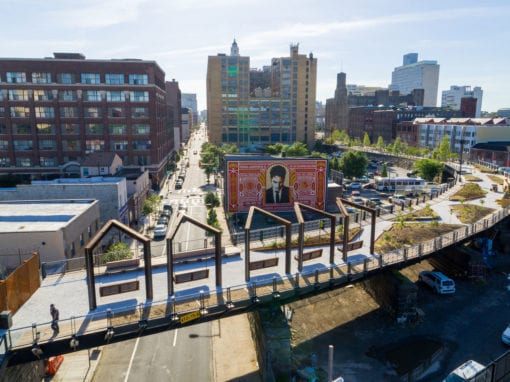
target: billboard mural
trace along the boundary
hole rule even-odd
[[[293,210],[293,202],[299,202],[323,210],[325,206],[327,181],[327,163],[326,159],[309,158],[305,159],[287,159],[277,160],[273,159],[267,160],[263,159],[251,160],[226,160],[226,179],[227,212],[231,213],[242,212],[248,212],[252,205],[271,211],[284,211]]]

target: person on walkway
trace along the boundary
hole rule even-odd
[[[51,327],[54,331],[58,332],[59,330],[58,322],[59,318],[59,310],[53,305],[55,304],[51,304],[50,307],[50,312],[52,319],[51,323]]]

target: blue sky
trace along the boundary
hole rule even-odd
[[[229,52],[233,37],[237,40],[241,55],[251,56],[251,66],[258,68],[269,64],[272,57],[289,56],[289,43],[299,43],[300,54],[313,53],[318,60],[317,100],[323,101],[334,96],[337,72],[344,71],[350,84],[387,87],[391,80],[391,71],[401,64],[404,53],[417,52],[420,60],[436,60],[440,66],[439,94],[453,85],[481,86],[484,92],[482,109],[488,111],[510,106],[508,91],[510,84],[510,2],[503,0],[474,1],[470,0],[406,0],[256,0],[50,0],[0,0],[3,27],[0,47],[1,57],[41,58],[51,56],[53,52],[80,52],[90,59],[135,58],[157,61],[166,74],[167,80],[176,79],[184,93],[196,93],[200,110],[205,108],[205,82],[208,56]]]

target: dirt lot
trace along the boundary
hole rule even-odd
[[[358,284],[291,304],[294,311],[292,326],[294,353],[294,367],[299,368],[310,365],[317,360],[317,367],[323,370],[321,376],[328,370],[328,345],[334,345],[334,377],[342,376],[348,382],[377,381],[399,381],[401,376],[409,369],[409,365],[415,365],[434,353],[438,354],[430,366],[423,367],[424,372],[418,380],[429,382],[442,380],[451,370],[470,358],[486,364],[506,351],[506,347],[500,340],[501,333],[509,322],[510,312],[510,301],[506,275],[510,270],[510,254],[499,254],[493,260],[493,269],[488,272],[485,284],[467,279],[456,281],[457,292],[453,295],[440,296],[418,281],[418,303],[424,314],[423,321],[413,324],[397,324]],[[412,281],[417,282],[419,271],[432,268],[426,260],[400,271]]]

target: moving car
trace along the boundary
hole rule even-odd
[[[158,224],[154,227],[153,236],[154,238],[161,237],[165,237],[167,232],[167,225],[162,224]]]
[[[509,324],[502,334],[501,338],[503,343],[507,344],[505,345],[510,345],[510,324]]]
[[[436,293],[441,294],[448,294],[455,293],[455,282],[440,272],[436,271],[423,271],[419,273],[419,280],[433,288]]]
[[[359,182],[354,182],[350,183],[347,187],[348,189],[355,190],[360,190],[362,188],[362,184]]]

